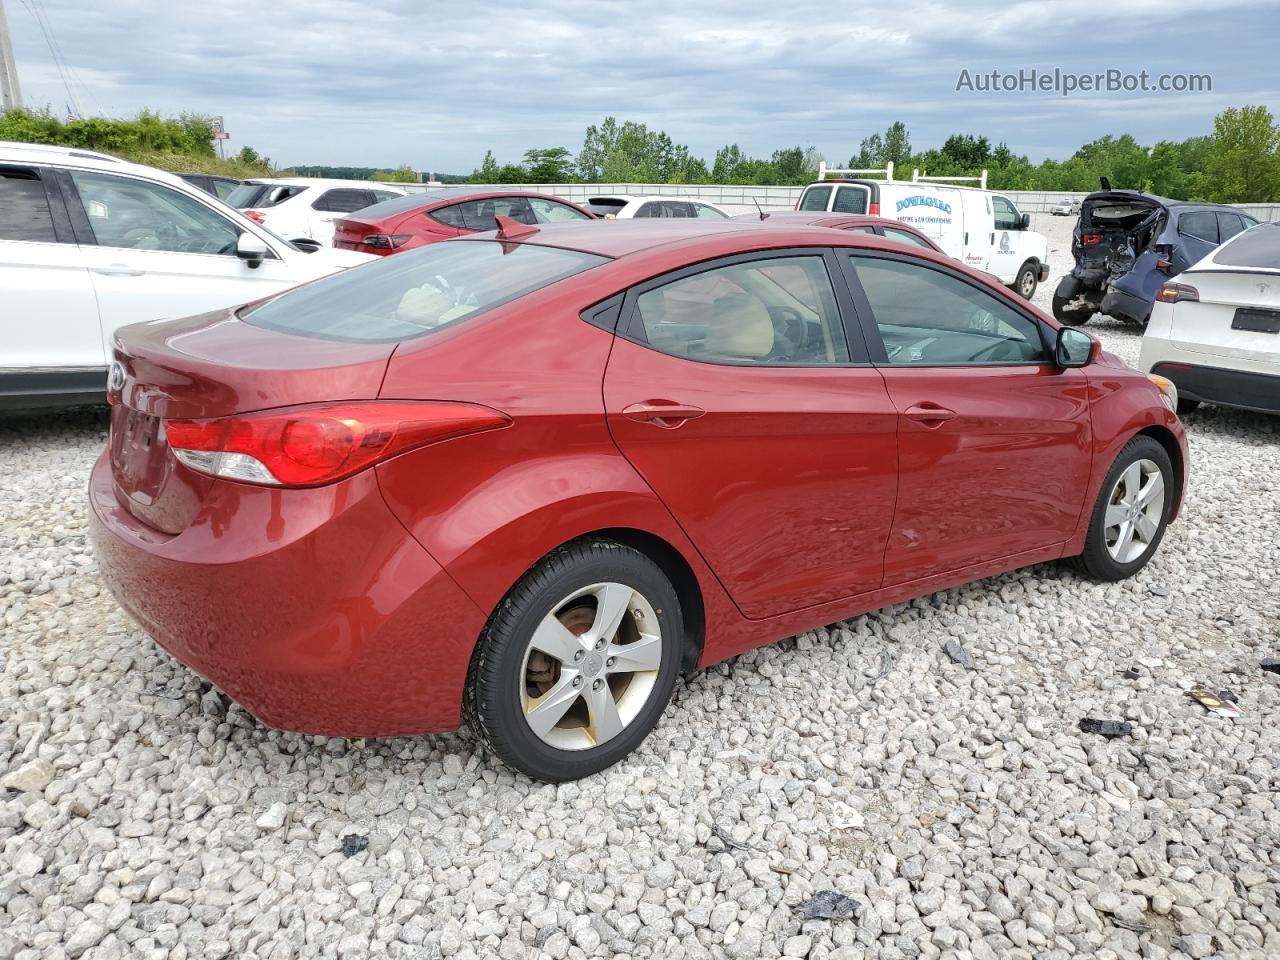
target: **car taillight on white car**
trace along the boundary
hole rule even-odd
[[[1199,294],[1197,289],[1189,284],[1166,282],[1161,287],[1156,296],[1156,301],[1172,304],[1182,302],[1199,302]]]
[[[477,404],[434,401],[367,401],[306,405],[202,420],[168,420],[164,425],[168,443],[176,458],[188,468],[211,476],[253,484],[292,487],[318,486],[340,480],[376,463],[426,444],[508,425],[512,420],[501,412]]]

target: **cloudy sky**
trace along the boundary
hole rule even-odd
[[[280,164],[409,165],[446,172],[470,172],[490,147],[501,161],[517,161],[529,147],[566,146],[576,153],[586,126],[610,114],[664,129],[708,159],[723,144],[735,142],[754,156],[794,144],[815,146],[833,163],[846,161],[863,136],[901,118],[917,148],[939,145],[952,131],[984,134],[1038,160],[1066,157],[1080,144],[1103,134],[1130,132],[1146,143],[1209,132],[1213,115],[1228,106],[1263,102],[1280,113],[1279,5],[1229,0],[1005,0],[946,5],[925,0],[765,3],[748,0],[544,0],[540,2],[439,3],[432,0],[218,0],[205,4],[151,0],[1,0],[7,12],[26,103],[65,112],[74,95],[84,112],[126,115],[143,108],[224,115],[233,149],[248,143]],[[955,90],[960,75],[1035,68],[1090,73],[1112,70],[1212,75],[1212,93],[986,93]],[[59,71],[51,46],[68,68]]]

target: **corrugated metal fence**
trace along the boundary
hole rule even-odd
[[[803,187],[711,185],[636,184],[630,183],[564,184],[472,185],[479,189],[524,190],[557,195],[574,202],[583,203],[591,197],[616,194],[684,196],[709,201],[734,214],[756,212],[758,202],[760,210],[794,209]],[[1081,199],[1087,194],[1049,191],[1007,191],[1004,195],[1008,196],[1022,212],[1045,213],[1062,198]],[[1280,222],[1280,203],[1252,203],[1235,205],[1262,221]],[[408,186],[411,191],[438,189],[417,184]]]

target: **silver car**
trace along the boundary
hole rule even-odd
[[[1065,215],[1070,216],[1078,214],[1080,209],[1081,203],[1079,199],[1063,198],[1055,203],[1050,210],[1051,215]]]

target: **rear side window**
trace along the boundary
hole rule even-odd
[[[440,222],[450,226],[471,231],[485,231],[497,229],[496,217],[502,215],[524,224],[535,225],[540,222],[526,197],[489,197],[459,203],[433,211],[429,215]]]
[[[645,340],[658,351],[705,362],[817,365],[849,361],[849,355],[826,266],[821,255],[745,261],[707,270],[646,291],[637,298],[636,317]]]
[[[589,219],[584,214],[576,209],[565,204],[540,198],[529,198],[527,202],[532,210],[538,223],[547,223]]]
[[[1220,241],[1224,242],[1247,228],[1240,215],[1232,213],[1218,213],[1217,217]]]
[[[727,219],[727,215],[717,209],[705,204],[696,203],[692,204],[695,210],[696,217],[700,219]]]
[[[616,216],[626,204],[625,200],[606,198],[592,198],[587,205],[587,209],[598,216],[603,217]]]
[[[213,180],[213,190],[216,196],[225,202],[229,202],[230,195],[240,186],[233,182],[221,180]]]
[[[862,187],[840,187],[837,191],[833,212],[858,214],[865,214],[867,210],[867,189]]]
[[[35,242],[55,242],[56,238],[50,209],[43,184],[33,171],[0,170],[0,240],[9,240]]]
[[[930,249],[934,249],[931,244],[916,235],[906,231],[889,227],[884,227],[884,234],[886,238],[914,246]]]
[[[1047,353],[1037,325],[989,293],[935,268],[894,260],[870,257],[853,257],[856,273],[868,300],[891,364],[932,365],[1023,363],[1047,360]]]
[[[376,202],[372,190],[366,190],[343,188],[327,190],[311,205],[317,211],[348,213],[363,209]]]
[[[291,334],[356,342],[390,342],[422,336],[605,262],[607,258],[575,251],[525,244],[504,244],[494,241],[468,241],[434,244],[333,275],[285,293],[240,315],[247,323]]]
[[[832,188],[828,186],[809,187],[803,196],[798,209],[802,211],[826,211]]]
[[[1218,242],[1218,230],[1215,214],[1210,212],[1183,213],[1178,222],[1178,231],[1183,235],[1215,243]]]

